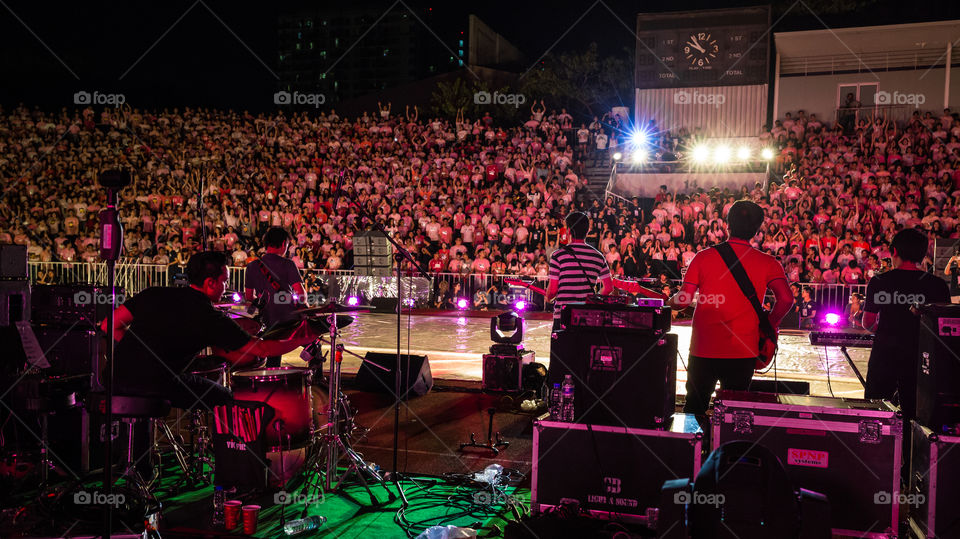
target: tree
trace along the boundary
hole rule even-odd
[[[521,79],[523,93],[530,95],[550,95],[558,102],[556,106],[567,108],[569,112],[589,116],[600,116],[605,111],[615,106],[632,106],[634,81],[632,59],[634,53],[626,48],[621,55],[601,58],[596,43],[592,43],[585,51],[556,55],[548,54],[542,61],[540,66],[532,70]]]

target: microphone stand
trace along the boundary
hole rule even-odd
[[[412,254],[387,233],[383,224],[372,218],[366,210],[352,198],[348,197],[349,204],[358,210],[362,219],[369,221],[374,229],[381,233],[395,249],[394,255],[398,292],[398,303],[396,313],[396,364],[394,392],[394,418],[392,477],[402,502],[402,507],[406,508],[409,504],[404,491],[400,482],[400,474],[398,470],[398,453],[399,419],[401,396],[401,370],[405,373],[409,382],[409,355],[407,363],[407,369],[401,369],[401,316],[403,304],[402,283],[402,264],[403,260],[409,261],[419,275],[429,275],[414,258]]]
[[[112,404],[114,391],[113,387],[115,330],[116,284],[115,266],[123,244],[123,232],[117,208],[117,195],[122,186],[113,184],[107,187],[107,208],[100,211],[100,256],[106,262],[108,282],[113,308],[107,310],[107,343],[106,347],[107,367],[104,372],[105,400],[105,437],[103,483],[103,489],[107,496],[111,496],[113,486],[112,459],[112,431],[113,417]],[[112,505],[108,503],[104,507],[103,538],[110,539],[112,526]]]
[[[206,251],[207,247],[206,236],[204,203],[203,196],[205,175],[205,171],[200,174],[199,183],[199,187],[197,209],[200,219],[200,224],[201,246],[202,251]]]

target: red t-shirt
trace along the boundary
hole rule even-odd
[[[697,286],[698,303],[693,316],[690,354],[707,358],[749,358],[758,356],[759,330],[757,317],[750,303],[743,294],[718,251],[711,248],[700,252],[695,256],[684,277],[684,283]],[[786,279],[782,266],[776,259],[753,248],[743,240],[731,239],[729,243],[737,254],[755,288],[758,298],[763,298],[770,282],[779,279]]]

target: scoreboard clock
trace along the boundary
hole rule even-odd
[[[638,15],[636,78],[636,88],[660,88],[760,84],[767,83],[769,64],[769,7],[650,14]]]

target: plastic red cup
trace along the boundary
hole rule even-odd
[[[245,534],[250,535],[255,534],[258,523],[259,510],[262,508],[258,505],[243,505],[241,508],[242,513],[243,529]]]
[[[229,500],[224,503],[224,516],[225,528],[228,530],[232,530],[236,528],[239,523],[242,503],[240,500]]]

